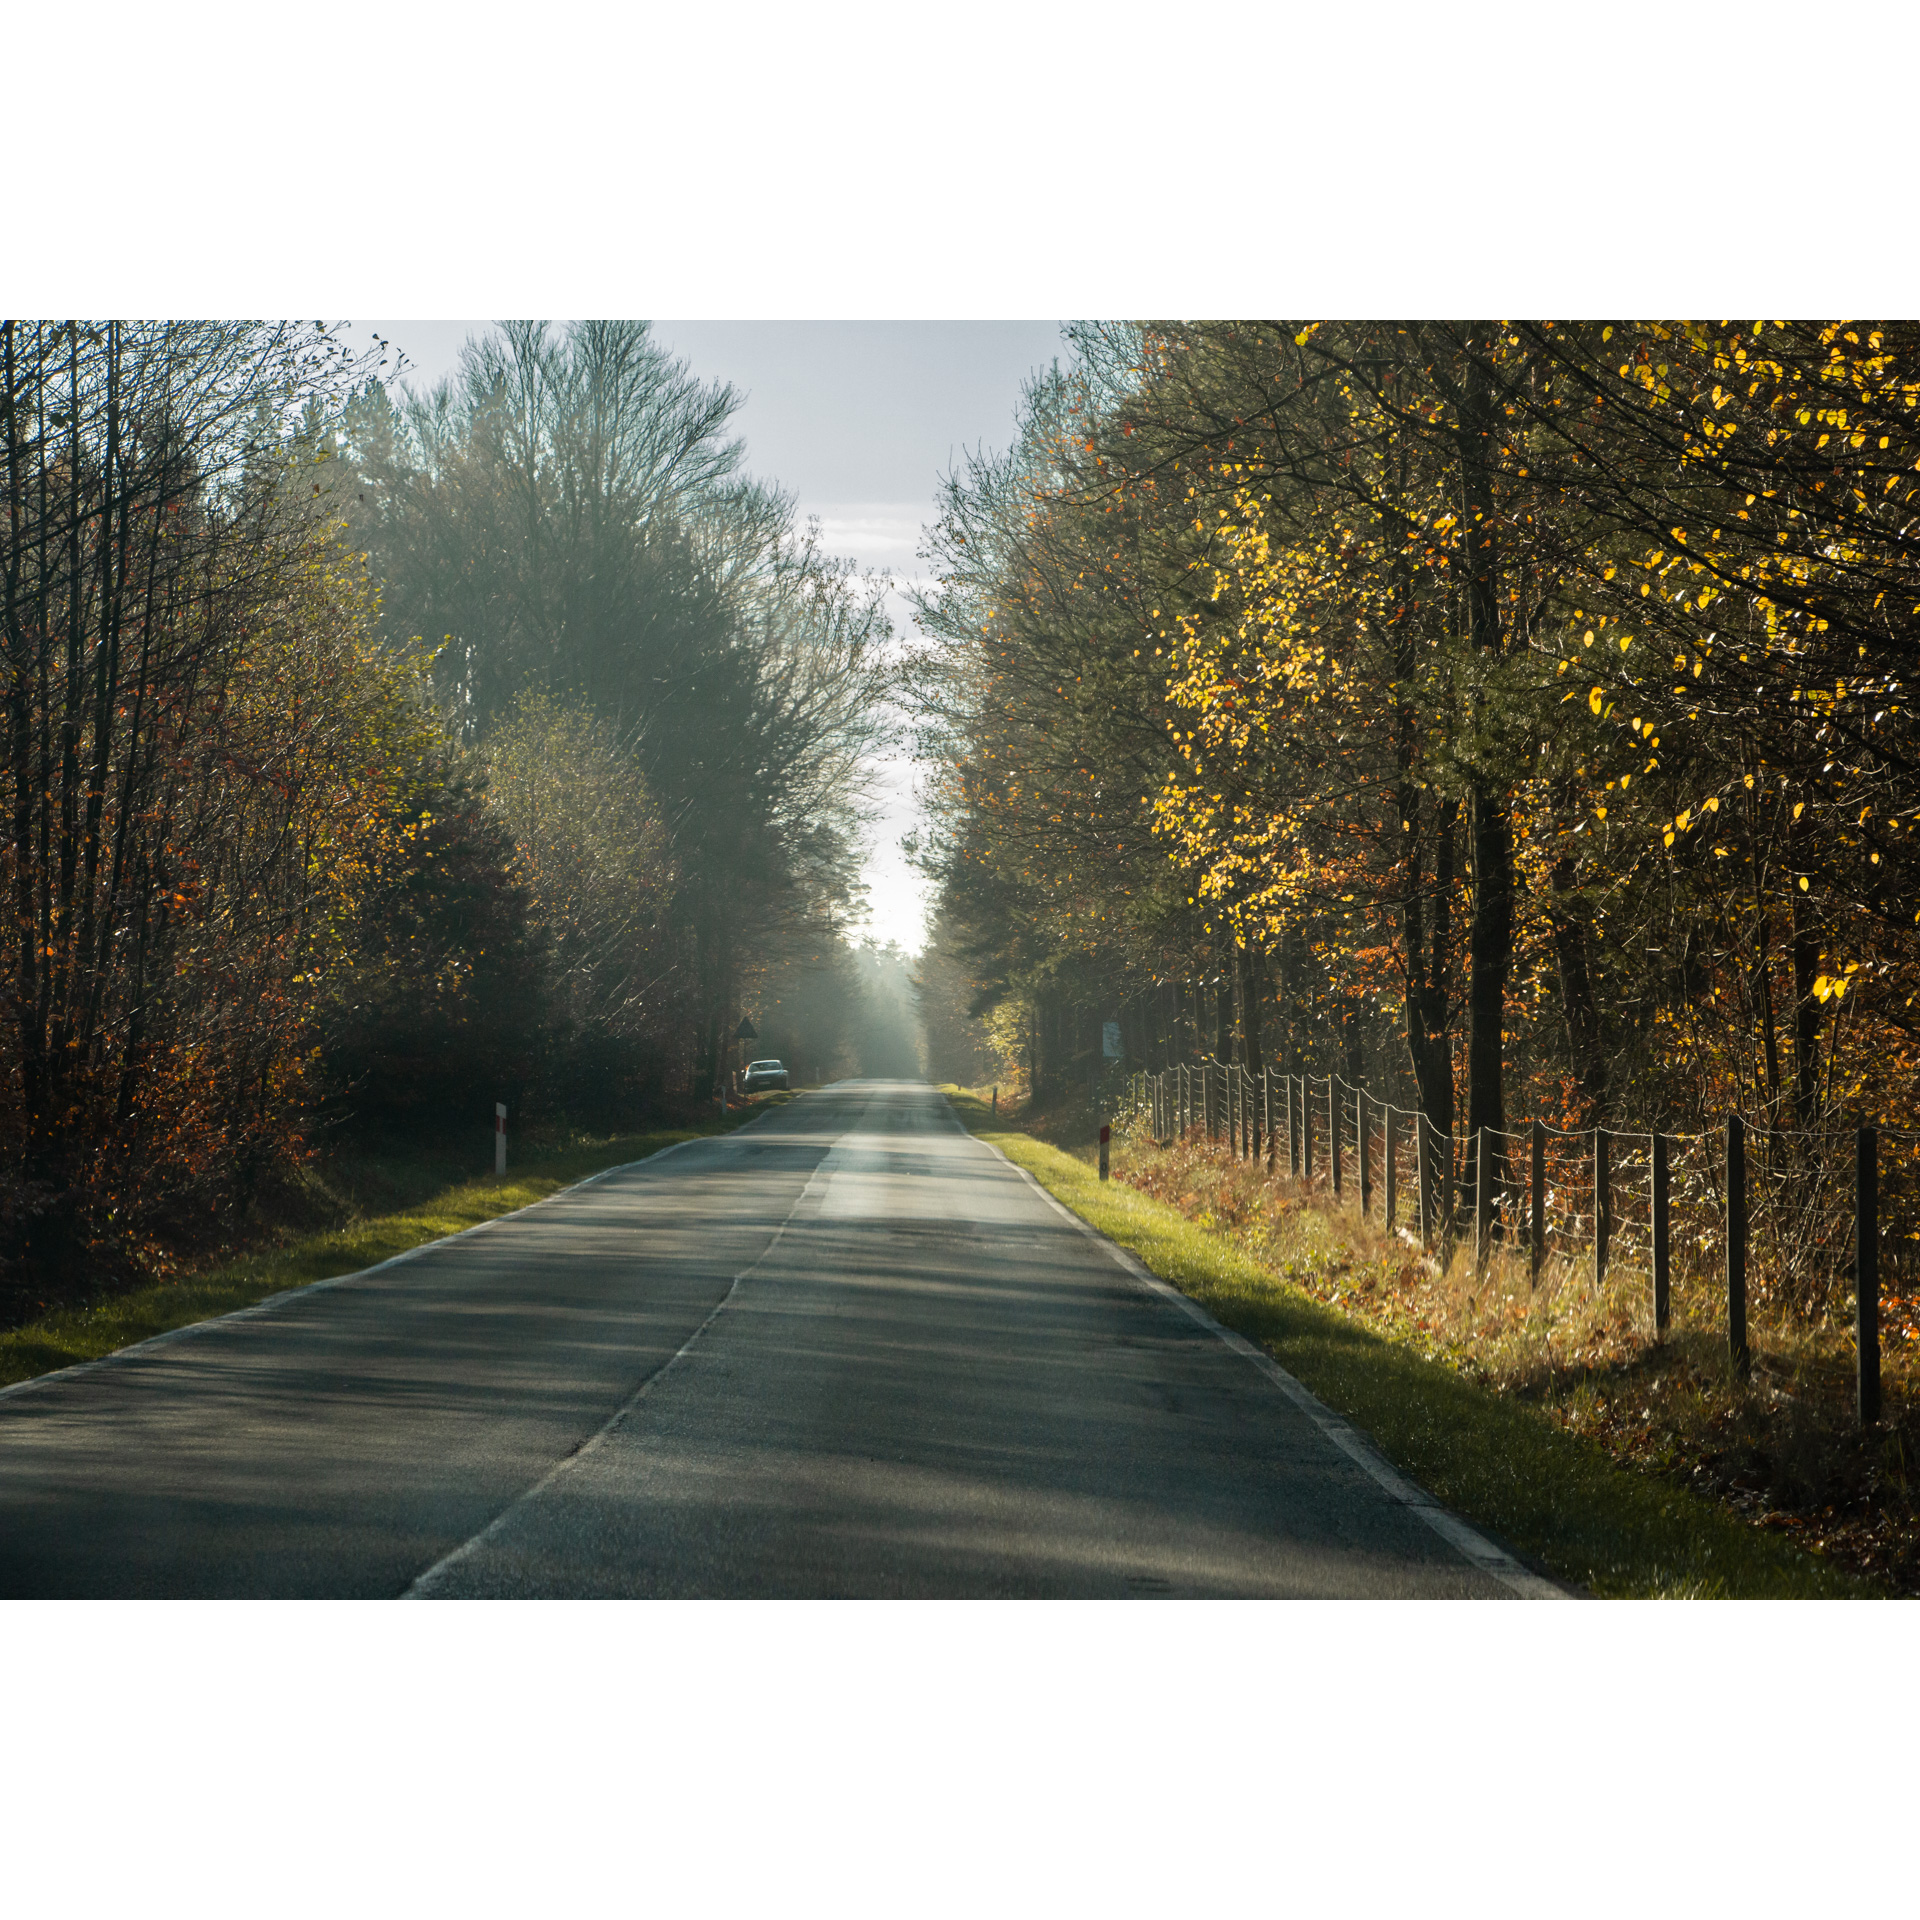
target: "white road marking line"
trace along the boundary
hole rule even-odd
[[[725,1294],[682,1345],[665,1363],[655,1370],[588,1440],[560,1459],[542,1478],[515,1497],[488,1525],[426,1569],[400,1597],[404,1599],[434,1597],[435,1588],[449,1571],[484,1548],[520,1509],[538,1497],[564,1473],[598,1449],[626,1419],[659,1381],[672,1371],[732,1301],[742,1281],[750,1277],[774,1252],[798,1211],[826,1175],[830,1182],[835,1140],[759,1256],[732,1278]]]
[[[1530,1570],[1394,1468],[1372,1444],[1255,1344],[1226,1326],[1053,1196],[1029,1171],[1013,1162],[992,1142],[978,1141],[997,1155],[1068,1223],[1100,1245],[1132,1280],[1212,1333],[1262,1372],[1322,1434],[1366,1472],[1393,1500],[1409,1509],[1464,1558],[1517,1595],[1536,1599],[1572,1597],[1563,1586]],[[957,1131],[978,1140],[949,1107]]]

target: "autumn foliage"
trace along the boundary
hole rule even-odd
[[[253,1201],[290,1183],[326,1139],[395,1130],[486,1140],[494,1106],[620,1125],[661,1097],[710,1094],[745,993],[788,944],[833,927],[847,900],[886,628],[875,597],[795,532],[786,496],[731,481],[740,448],[719,434],[738,396],[696,382],[633,322],[510,331],[512,354],[474,353],[459,409],[447,390],[404,413],[324,327],[246,323],[0,323],[6,518],[0,541],[4,938],[0,952],[0,1318],[172,1261],[232,1233]]]
[[[1920,607],[1920,329],[1906,323],[1226,323],[1080,328],[1078,368],[1032,390],[1021,446],[956,474],[930,545],[941,576],[923,611],[942,642],[921,663],[920,715],[942,802],[932,862],[982,1005],[1016,1009],[1006,1041],[1036,1078],[1089,1072],[1095,1013],[1122,1019],[1134,1065],[1201,1051],[1362,1078],[1455,1131],[1549,1121],[1700,1131],[1741,1110],[1769,1138],[1828,1136],[1861,1115],[1895,1129],[1919,1124],[1915,1000],[1920,978],[1920,742],[1911,695]]]

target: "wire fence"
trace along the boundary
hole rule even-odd
[[[1920,1249],[1920,1130],[1865,1127],[1811,1131],[1752,1127],[1737,1113],[1712,1131],[1681,1133],[1616,1128],[1443,1131],[1422,1113],[1383,1101],[1339,1075],[1293,1075],[1204,1059],[1130,1077],[1124,1109],[1162,1145],[1198,1136],[1419,1243],[1446,1264],[1465,1246],[1479,1275],[1495,1260],[1525,1262],[1530,1286],[1584,1275],[1595,1291],[1613,1287],[1656,1339],[1679,1317],[1695,1326],[1722,1321],[1731,1359],[1743,1375],[1750,1367],[1749,1310],[1810,1324],[1834,1324],[1850,1311],[1856,1356],[1856,1405],[1863,1425],[1880,1416],[1882,1298],[1913,1306]]]

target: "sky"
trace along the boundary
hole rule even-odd
[[[819,518],[825,548],[890,577],[888,610],[902,632],[912,627],[904,592],[921,574],[916,551],[941,478],[967,450],[1009,445],[1023,381],[1068,352],[1057,321],[661,320],[655,334],[702,377],[728,381],[748,395],[731,423],[746,445],[748,471],[796,495],[799,516]],[[927,904],[924,880],[908,866],[899,845],[916,818],[912,762],[892,759],[881,768],[882,805],[867,866],[871,938],[918,952],[925,935]],[[355,336],[378,332],[407,355],[409,383],[429,386],[454,369],[463,341],[489,323],[463,320],[354,321]]]

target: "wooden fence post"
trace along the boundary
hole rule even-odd
[[[1314,1174],[1313,1109],[1309,1077],[1304,1074],[1301,1078],[1302,1096],[1301,1115],[1303,1180],[1310,1189]]]
[[[1595,1126],[1593,1158],[1594,1202],[1593,1276],[1596,1289],[1604,1283],[1608,1259],[1611,1224],[1610,1160],[1608,1135],[1603,1127]]]
[[[1856,1135],[1855,1261],[1857,1372],[1857,1413],[1862,1428],[1876,1424],[1881,1410],[1878,1263],[1877,1160],[1877,1129],[1861,1125]]]
[[[1434,1242],[1434,1227],[1440,1223],[1440,1188],[1436,1187],[1436,1170],[1434,1166],[1434,1142],[1440,1138],[1440,1131],[1423,1111],[1413,1122],[1413,1170],[1421,1188],[1421,1244],[1431,1253]]]
[[[1490,1256],[1492,1233],[1492,1212],[1491,1155],[1489,1148],[1489,1129],[1483,1125],[1475,1131],[1475,1186],[1474,1263],[1476,1276],[1484,1276]]]
[[[1290,1178],[1297,1180],[1299,1169],[1298,1146],[1292,1074],[1283,1076],[1284,1100],[1283,1116],[1287,1138],[1287,1171]]]
[[[1729,1354],[1737,1374],[1744,1378],[1751,1368],[1746,1329],[1746,1278],[1748,1223],[1746,1161],[1743,1119],[1737,1113],[1729,1117],[1726,1142],[1727,1276]]]
[[[1395,1229],[1396,1197],[1396,1183],[1394,1127],[1395,1108],[1387,1103],[1383,1108],[1383,1186],[1382,1199],[1383,1229],[1390,1238]]]
[[[1651,1213],[1653,1276],[1653,1304],[1656,1335],[1666,1332],[1670,1322],[1670,1218],[1668,1137],[1657,1130],[1652,1136]]]
[[[1361,1217],[1366,1220],[1371,1218],[1372,1190],[1370,1151],[1370,1133],[1367,1099],[1363,1081],[1356,1089],[1358,1160]]]
[[[1537,1287],[1544,1260],[1546,1236],[1545,1207],[1545,1146],[1546,1130],[1543,1122],[1535,1117],[1530,1128],[1530,1285]]]
[[[1338,1094],[1338,1075],[1330,1072],[1328,1079],[1328,1135],[1330,1155],[1330,1177],[1332,1194],[1337,1203],[1342,1191],[1343,1133],[1343,1106]]]

